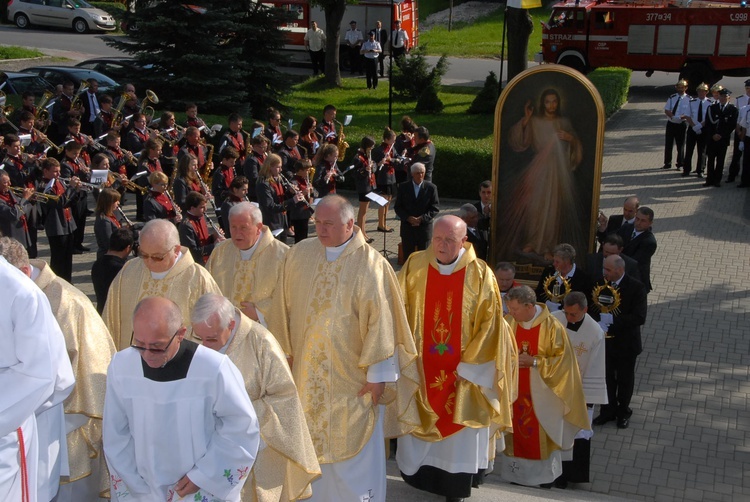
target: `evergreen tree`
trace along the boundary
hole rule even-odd
[[[131,27],[129,40],[110,40],[109,45],[133,55],[139,62],[151,65],[135,83],[140,87],[155,90],[165,107],[181,111],[186,103],[195,102],[207,113],[247,112],[249,102],[257,111],[278,104],[276,98],[288,88],[288,78],[276,70],[279,57],[273,54],[283,45],[284,35],[279,28],[287,17],[282,11],[265,7],[249,1],[191,0],[191,5],[165,1],[136,0],[134,11],[126,13],[125,21]]]
[[[499,94],[500,86],[496,74],[491,70],[485,81],[483,88],[477,95],[468,109],[468,113],[475,114],[490,114],[494,113]]]

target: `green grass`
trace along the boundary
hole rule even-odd
[[[499,57],[502,49],[502,32],[504,21],[504,12],[502,8],[487,16],[471,24],[463,23],[454,23],[452,31],[448,32],[447,26],[436,26],[426,32],[421,32],[419,40],[421,46],[426,44],[430,55],[440,55],[445,54],[449,56],[462,57],[485,58]],[[533,56],[540,50],[541,42],[541,28],[540,21],[547,21],[551,9],[543,7],[529,10],[533,20],[533,31],[530,37],[528,51],[529,60],[533,60]],[[424,19],[422,12],[420,6],[420,18]],[[507,38],[506,40],[506,58],[507,56]]]
[[[448,0],[419,0],[419,16],[420,20],[424,20],[430,15],[440,11],[449,9],[450,5]],[[469,0],[454,0],[454,7],[463,3]]]
[[[38,50],[25,48],[16,46],[0,46],[0,60],[19,59],[42,57],[45,55]]]

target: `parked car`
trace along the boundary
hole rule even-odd
[[[11,72],[0,72],[0,89],[7,95],[20,95],[27,91],[31,91],[38,97],[42,96],[46,91],[55,92],[55,86],[38,75],[32,75],[27,73]]]
[[[86,60],[76,64],[76,67],[89,69],[103,74],[117,81],[125,82],[137,79],[139,75],[143,70],[151,67],[151,65],[142,66],[135,58],[124,58],[112,57],[110,58],[97,58]]]
[[[71,28],[79,33],[85,33],[91,30],[112,31],[116,29],[116,22],[113,16],[103,10],[94,7],[84,0],[9,0],[7,8],[8,19],[12,21],[20,28],[26,28],[32,25]]]
[[[99,84],[99,92],[104,93],[115,93],[119,88],[120,84],[102,73],[83,68],[60,66],[37,66],[23,69],[22,72],[38,75],[54,85],[62,84],[67,80],[72,81],[78,88],[79,82],[93,78],[97,80]]]

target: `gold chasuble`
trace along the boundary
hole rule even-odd
[[[490,438],[495,432],[511,428],[511,404],[515,397],[517,373],[517,355],[514,341],[502,316],[501,298],[493,272],[485,262],[478,260],[470,243],[465,243],[463,253],[451,275],[441,275],[432,248],[411,255],[399,273],[399,280],[406,304],[407,316],[416,341],[423,378],[418,398],[420,425],[411,433],[414,437],[429,442],[440,441],[465,428],[490,428]],[[495,396],[482,391],[481,387],[465,379],[457,380],[458,363],[481,365],[494,362],[495,372]]]
[[[97,472],[100,478],[97,485],[101,494],[109,490],[109,479],[102,451],[102,422],[107,370],[115,349],[107,328],[88,297],[68,282],[56,276],[47,263],[41,260],[30,260],[31,265],[40,272],[34,283],[44,292],[50,303],[52,311],[64,335],[67,350],[76,380],[75,387],[64,403],[65,418],[81,426],[67,434],[70,475],[68,482],[73,482]]]
[[[129,260],[115,278],[109,289],[107,300],[102,316],[119,351],[128,348],[133,330],[132,316],[136,305],[143,297],[160,296],[170,299],[179,306],[184,320],[189,320],[192,307],[199,298],[206,293],[222,294],[218,286],[205,268],[195,263],[188,249],[181,246],[181,257],[163,279],[154,279],[141,258]]]
[[[368,367],[397,355],[400,375],[396,383],[388,383],[379,404],[386,404],[384,429],[385,437],[394,437],[409,433],[418,420],[415,398],[418,388],[419,375],[416,366],[416,350],[403,309],[401,296],[392,266],[374,249],[365,243],[360,230],[355,227],[354,235],[340,256],[331,262],[327,261],[325,248],[318,239],[307,239],[298,243],[287,253],[269,322],[269,329],[276,336],[285,352],[293,357],[293,373],[320,465],[335,463],[355,457],[370,439],[378,417],[379,407],[373,405],[370,393],[358,398],[359,392],[367,382]]]
[[[259,451],[242,493],[242,502],[269,502],[290,501],[311,497],[310,483],[320,475],[320,469],[294,382],[284,353],[273,335],[261,325],[253,321],[237,310],[240,321],[225,353],[237,367],[243,377],[245,386],[258,418],[261,436],[265,444]]]
[[[214,248],[206,267],[225,296],[237,307],[241,309],[241,302],[249,301],[255,304],[257,309],[267,316],[271,307],[273,293],[276,287],[279,272],[285,255],[290,248],[280,241],[274,238],[269,228],[264,226],[257,248],[249,260],[242,260],[239,249],[229,240],[224,241]]]
[[[519,351],[538,358],[538,368],[523,368],[519,370],[518,398],[514,404],[513,433],[506,439],[505,455],[531,460],[547,460],[553,451],[572,448],[575,434],[582,429],[591,430],[577,361],[564,326],[551,315],[545,305],[537,304],[543,310],[527,330],[509,315],[505,318],[515,336]]]

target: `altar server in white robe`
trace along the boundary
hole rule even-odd
[[[551,313],[564,325],[578,362],[590,423],[593,417],[594,404],[608,404],[605,371],[605,335],[597,322],[587,314],[588,302],[585,294],[581,292],[572,292],[564,297],[563,310]],[[575,437],[573,449],[563,452],[563,474],[554,482],[557,487],[566,488],[568,482],[589,483],[590,451],[590,440],[593,435],[593,430],[581,430]]]
[[[39,288],[25,275],[0,256],[0,282],[5,288],[5,308],[0,318],[0,386],[2,390],[0,394],[0,501],[44,500],[45,493],[39,499],[37,483],[39,446],[39,438],[37,434],[36,411],[54,400],[58,378],[55,348],[63,338],[47,299]],[[42,450],[47,451],[47,444],[42,444]]]
[[[259,443],[258,421],[239,372],[227,356],[184,339],[186,331],[179,308],[173,301],[161,297],[148,297],[139,302],[133,315],[134,334],[131,346],[115,355],[108,371],[103,427],[104,449],[110,472],[112,501],[142,502],[196,500],[203,502],[240,501],[240,493],[253,465]]]

